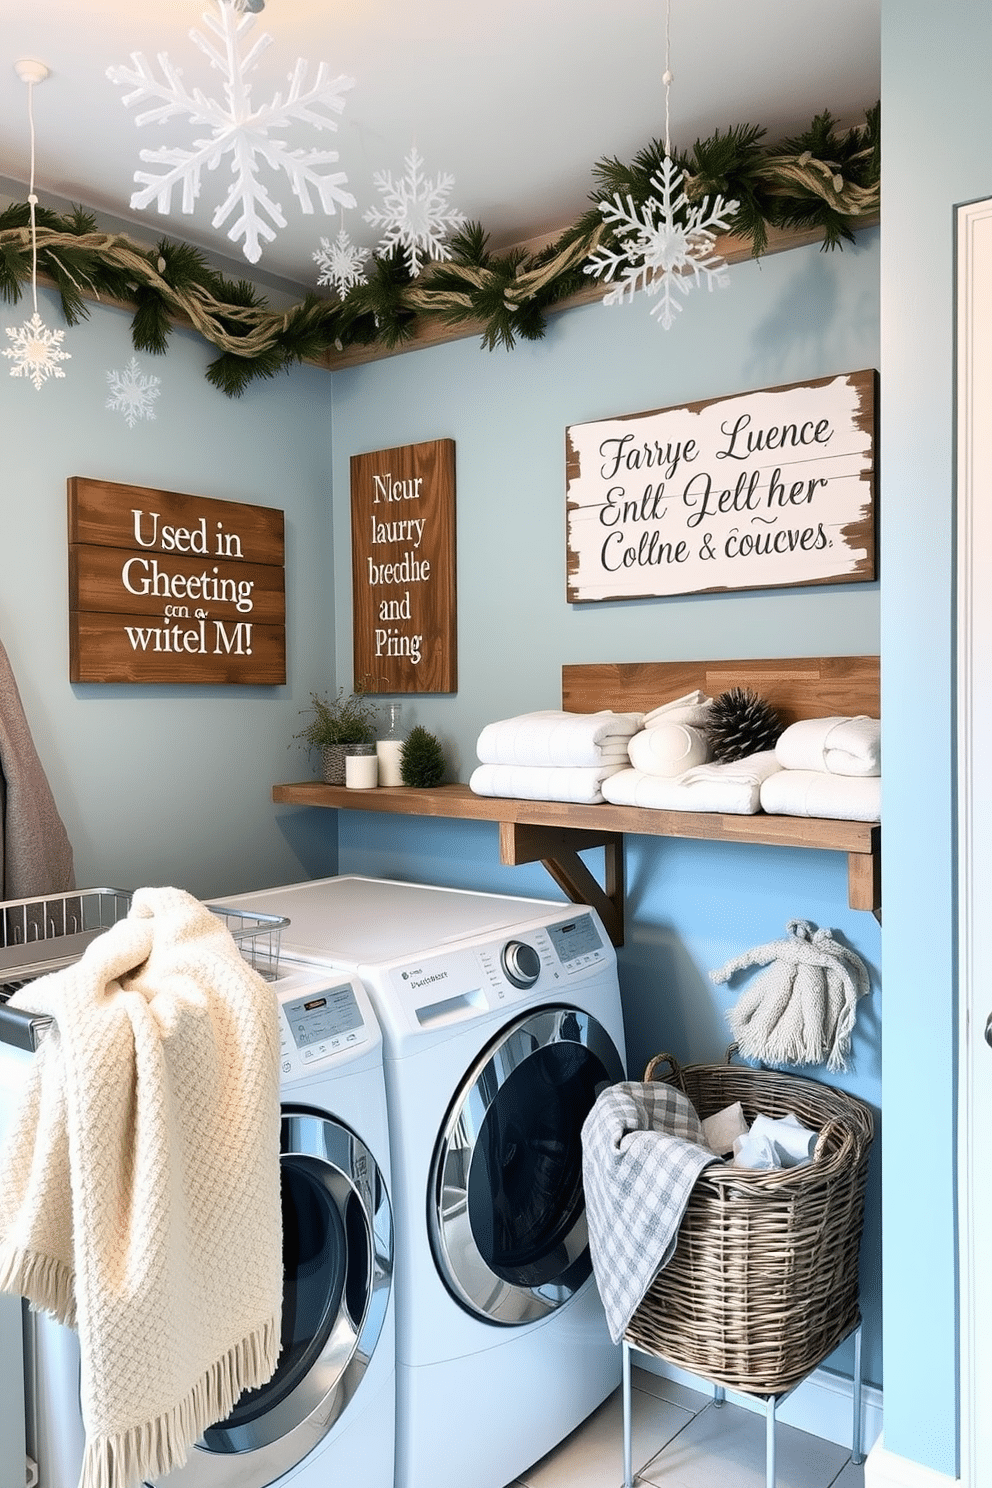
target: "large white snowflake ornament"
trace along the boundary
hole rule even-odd
[[[213,227],[220,228],[237,212],[227,237],[241,243],[244,256],[254,264],[262,255],[262,240],[269,244],[287,223],[281,207],[258,177],[262,164],[285,174],[304,214],[313,214],[313,191],[326,214],[332,215],[336,205],[353,208],[356,199],[345,188],[346,174],[320,169],[339,161],[336,150],[290,149],[284,139],[269,138],[269,131],[300,123],[321,130],[337,130],[334,116],[344,110],[344,93],[354,85],[354,78],[333,76],[322,61],[308,83],[309,63],[298,58],[285,97],[277,91],[268,104],[253,106],[249,78],[273,38],[265,32],[248,48],[245,43],[258,18],[227,0],[213,0],[213,9],[202,16],[211,38],[193,28],[188,34],[223,80],[223,102],[208,96],[199,88],[189,89],[165,52],[157,55],[162,81],[141,53],[132,53],[132,66],[111,66],[106,72],[112,83],[130,85],[122,103],[151,105],[135,116],[135,124],[162,123],[179,115],[210,132],[193,140],[191,147],[178,146],[139,151],[141,160],[164,169],[135,172],[134,180],[143,188],[132,195],[130,207],[143,210],[154,202],[162,214],[170,211],[173,189],[182,186],[182,211],[192,213],[200,191],[202,169],[214,169],[228,155],[233,181],[213,216]]]
[[[462,213],[448,205],[447,199],[454,184],[454,178],[445,172],[432,181],[424,177],[423,170],[424,162],[415,145],[405,159],[405,175],[395,181],[388,172],[377,172],[372,179],[383,197],[383,206],[365,211],[364,220],[385,230],[378,246],[385,255],[398,246],[404,252],[411,277],[416,277],[422,266],[422,259],[449,260],[451,255],[444,242],[446,232],[464,225],[466,219]]]
[[[110,393],[105,405],[107,409],[122,414],[130,429],[141,419],[153,420],[156,416],[153,405],[161,391],[161,379],[155,376],[143,374],[136,358],[132,356],[124,370],[109,371],[106,375]]]
[[[71,359],[71,354],[60,349],[65,331],[47,329],[36,309],[30,319],[19,327],[6,327],[6,334],[13,344],[2,353],[14,362],[10,369],[10,376],[28,378],[38,391],[49,378],[61,379],[66,376],[59,363]]]
[[[667,154],[649,183],[659,195],[650,197],[638,207],[629,194],[624,201],[618,191],[611,199],[598,203],[606,223],[617,229],[618,249],[599,249],[590,255],[583,272],[611,280],[619,273],[619,281],[604,299],[604,305],[615,305],[632,298],[639,288],[660,299],[650,312],[667,331],[682,308],[675,294],[684,296],[704,282],[711,291],[730,282],[725,260],[711,251],[718,232],[726,230],[740,203],[717,196],[691,206],[683,189],[684,176]]]
[[[333,244],[325,237],[320,237],[321,248],[313,252],[312,257],[321,270],[317,281],[319,285],[333,287],[342,302],[351,288],[368,282],[364,267],[370,251],[359,245],[353,244],[347,231],[342,226]]]

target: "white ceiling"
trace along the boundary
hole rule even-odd
[[[335,148],[358,205],[342,218],[353,241],[374,247],[378,233],[361,215],[383,201],[371,179],[377,171],[398,178],[415,143],[429,177],[454,175],[450,204],[485,226],[496,249],[562,229],[588,207],[594,162],[609,155],[627,161],[652,139],[664,137],[665,0],[503,0],[485,5],[466,0],[267,0],[251,35],[273,38],[252,78],[254,105],[270,102],[299,58],[354,78],[335,135],[295,123],[286,137],[295,148]],[[52,75],[33,90],[38,195],[43,205],[71,201],[125,221],[143,239],[180,238],[225,257],[224,270],[238,277],[260,277],[210,218],[224,195],[226,164],[205,176],[194,214],[182,214],[177,191],[170,215],[129,209],[141,149],[189,144],[198,133],[183,117],[138,128],[106,70],[141,52],[161,77],[158,53],[182,70],[186,84],[220,99],[221,79],[188,35],[219,0],[0,0],[0,183],[8,196],[23,199],[29,174],[28,90],[14,72],[16,60],[31,57],[46,63]],[[737,123],[761,124],[773,141],[805,128],[815,113],[828,108],[842,124],[859,123],[879,95],[879,0],[707,0],[671,0],[671,138],[676,149]],[[282,204],[288,224],[264,250],[258,272],[314,287],[313,251],[343,225],[341,216],[302,215],[286,181],[262,167],[273,196]]]

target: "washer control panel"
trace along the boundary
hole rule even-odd
[[[290,979],[294,984],[279,990],[281,1037],[280,1069],[283,1078],[300,1075],[369,1042],[369,1030],[351,978],[338,980],[333,972],[328,979],[311,978],[308,983],[299,978]]]
[[[598,920],[589,911],[584,911],[549,924],[523,927],[509,938],[477,945],[454,944],[447,951],[392,967],[388,975],[407,1027],[420,1030],[447,1026],[544,993],[556,994],[571,981],[613,967],[616,955]]]

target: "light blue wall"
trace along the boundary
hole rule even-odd
[[[211,350],[193,334],[176,333],[166,358],[139,357],[142,371],[162,379],[155,417],[129,428],[119,414],[107,410],[107,371],[123,369],[132,355],[127,314],[93,305],[89,321],[65,332],[65,379],[36,388],[9,375],[10,362],[0,359],[0,637],[8,651],[34,738],[74,846],[78,883],[83,886],[175,883],[201,895],[223,894],[335,868],[335,839],[299,820],[276,829],[270,785],[307,767],[294,747],[286,752],[310,687],[325,687],[333,672],[329,463],[331,379],[325,371],[302,367],[233,401],[212,389],[202,376]],[[287,516],[288,685],[274,688],[70,684],[68,679],[66,481],[73,474],[282,508]],[[0,306],[0,326],[18,326],[31,311],[29,294],[16,306]],[[39,308],[46,326],[64,329],[56,298],[41,290]]]
[[[937,8],[925,0],[883,0],[882,355],[883,579],[883,715],[886,731],[884,879],[886,1032],[883,1081],[887,1136],[885,1178],[885,1267],[886,1448],[950,1476],[958,1471],[955,1127],[956,1033],[954,768],[954,206],[992,194],[992,95],[988,83],[992,44],[992,11],[975,0],[951,0]]]
[[[561,663],[877,652],[879,587],[872,583],[569,607],[565,597],[564,431],[567,424],[878,365],[879,233],[870,230],[840,254],[805,249],[734,267],[727,292],[689,297],[679,324],[666,336],[640,302],[616,311],[597,304],[553,318],[544,342],[489,354],[472,339],[385,360],[334,376],[335,645],[339,680],[351,681],[349,457],[355,453],[446,436],[455,439],[457,477],[459,689],[457,695],[407,698],[406,723],[422,722],[443,740],[455,776],[466,781],[475,762],[474,741],[485,722],[529,709],[559,705]],[[873,969],[873,994],[860,1011],[853,1074],[839,1081],[878,1108],[880,1059],[879,928],[873,916],[849,910],[844,856],[634,837],[627,844],[627,940],[620,957],[631,1072],[664,1047],[685,1060],[721,1058],[728,1040],[724,1015],[740,990],[714,987],[707,973],[746,948],[782,937],[788,919],[800,917],[838,930]],[[500,869],[495,826],[342,812],[338,827],[341,870],[559,897],[541,867]],[[878,1143],[872,1169],[864,1260],[867,1376],[881,1382]],[[843,1350],[832,1364],[848,1368]]]

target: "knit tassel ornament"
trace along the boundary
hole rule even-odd
[[[726,1015],[741,1056],[772,1065],[826,1065],[830,1071],[846,1071],[858,1000],[868,992],[870,984],[868,969],[855,953],[832,938],[832,931],[815,928],[804,920],[793,920],[787,924],[788,938],[750,950],[709,974],[714,983],[725,983],[738,970],[770,962]]]

